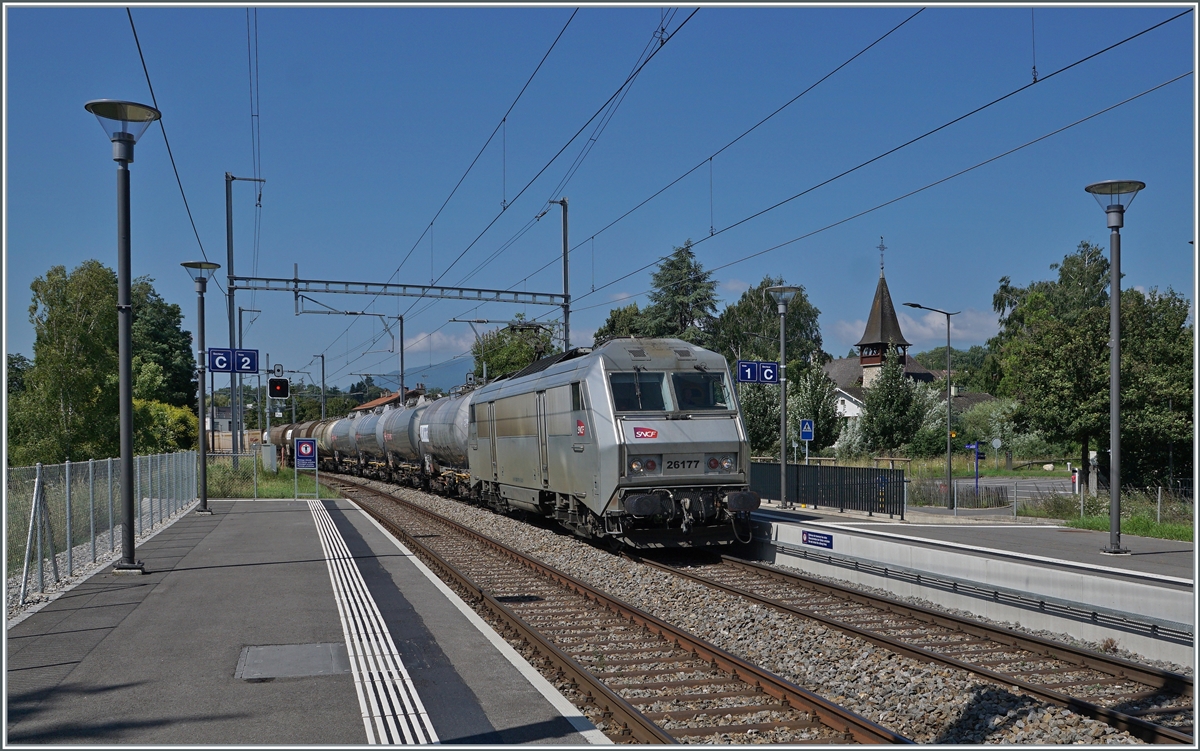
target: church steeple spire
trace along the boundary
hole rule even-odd
[[[880,276],[865,331],[861,339],[855,346],[859,347],[860,362],[863,367],[863,386],[868,385],[881,366],[888,347],[895,346],[904,358],[907,354],[907,349],[911,343],[906,340],[902,333],[884,274],[883,254],[886,249],[881,236],[880,249]]]

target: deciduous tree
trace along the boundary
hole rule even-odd
[[[483,363],[487,362],[487,373],[489,380],[515,373],[543,357],[561,352],[561,347],[555,345],[555,340],[561,341],[561,335],[556,335],[556,326],[527,323],[522,314],[517,314],[514,324],[482,334],[473,345],[471,350],[475,360],[475,377],[481,379],[483,375]]]
[[[25,391],[10,402],[10,462],[17,464],[48,463],[112,456],[118,453],[117,388],[118,382],[117,347],[116,275],[96,260],[88,260],[69,273],[64,266],[56,266],[30,284],[33,292],[29,315],[35,330],[34,365],[25,372]]]

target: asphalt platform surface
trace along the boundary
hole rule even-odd
[[[115,574],[108,566],[6,630],[6,744],[360,745],[368,743],[362,692],[349,668],[348,639],[331,580],[333,576],[308,501],[210,501],[214,515],[187,514],[138,548],[146,575]],[[322,501],[387,627],[438,740],[444,744],[581,744],[606,741],[565,700],[402,548],[351,503]]]

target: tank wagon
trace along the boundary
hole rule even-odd
[[[379,414],[327,421],[309,427],[326,468],[410,484],[487,505],[500,512],[519,510],[554,519],[581,536],[643,547],[711,545],[749,539],[749,513],[759,506],[759,497],[748,489],[749,451],[745,428],[733,394],[728,366],[723,356],[676,339],[620,338],[593,349],[577,349],[540,360],[518,373],[476,389],[463,388],[442,399],[417,401]]]

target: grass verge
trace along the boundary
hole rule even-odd
[[[1121,533],[1127,535],[1194,542],[1194,527],[1189,524],[1164,522],[1158,522],[1148,517],[1138,516],[1121,520]],[[1110,530],[1110,520],[1108,516],[1087,516],[1082,518],[1070,519],[1065,521],[1066,526],[1074,528],[1106,532]]]

